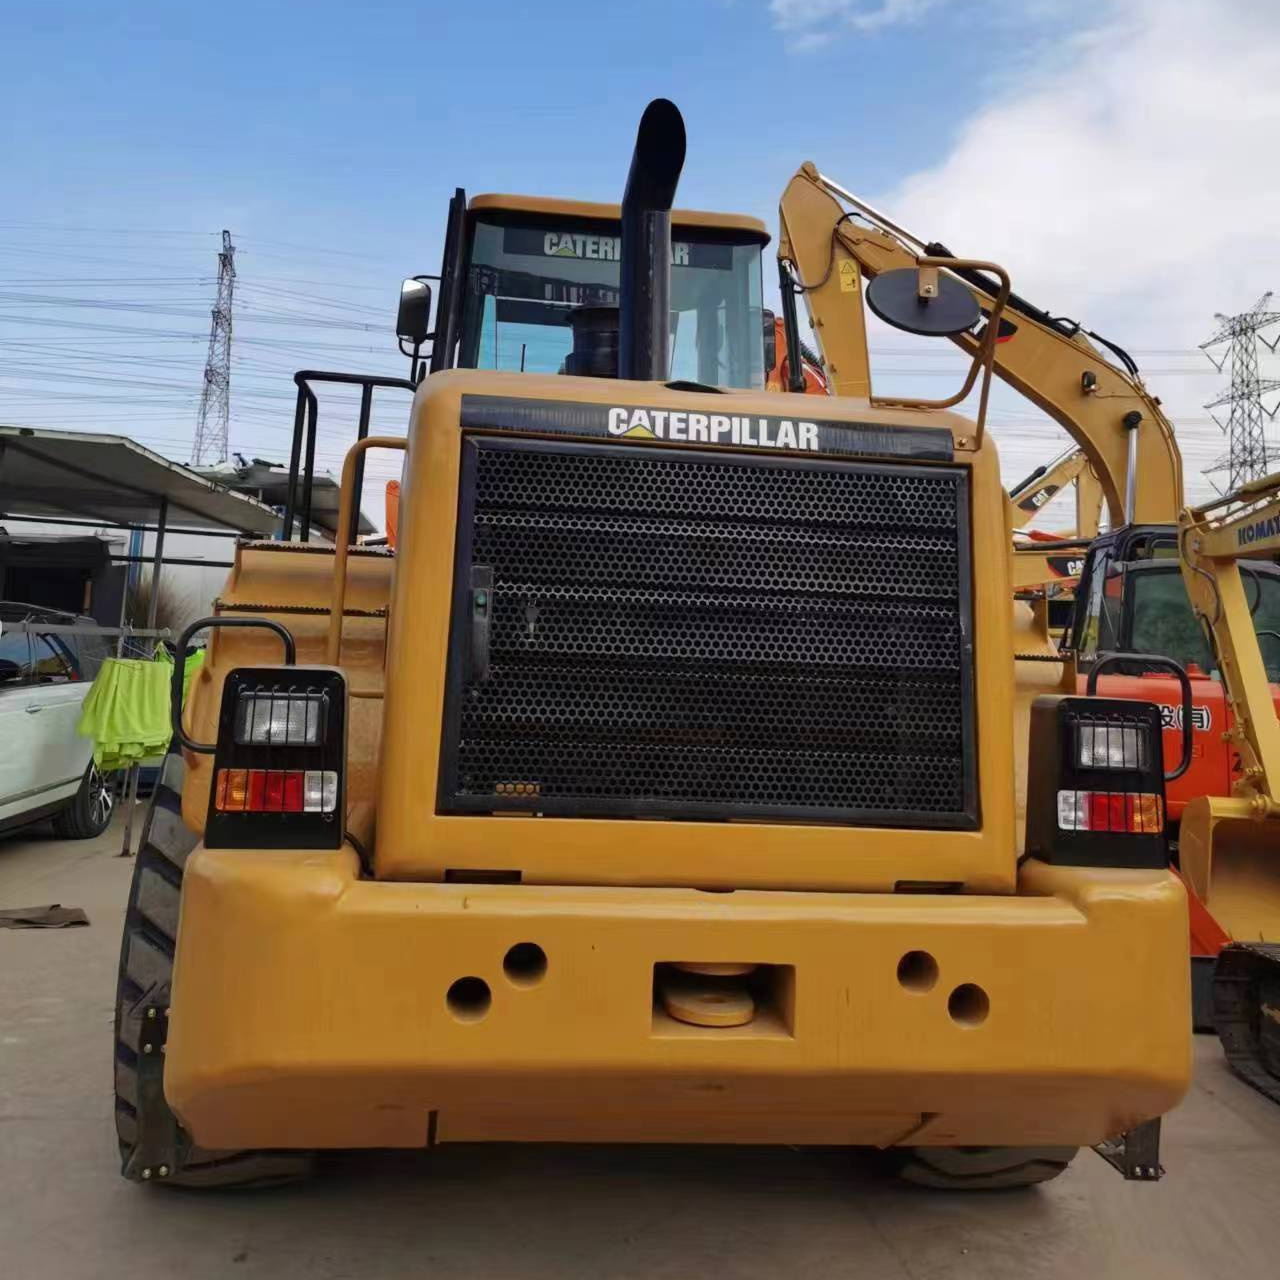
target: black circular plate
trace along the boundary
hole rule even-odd
[[[912,268],[901,268],[882,273],[869,282],[865,292],[867,305],[878,318],[899,329],[924,336],[949,336],[969,329],[979,321],[981,312],[977,301],[967,288],[953,277],[938,274],[938,297],[927,300],[918,298],[918,272]]]

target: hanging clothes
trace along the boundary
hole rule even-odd
[[[77,732],[94,740],[93,758],[100,772],[113,771],[146,761],[157,761],[167,750],[172,733],[170,714],[170,692],[174,660],[162,645],[152,659],[105,659],[83,704]],[[184,675],[184,703],[193,673],[203,664],[203,650],[187,654]]]

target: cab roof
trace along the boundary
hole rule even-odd
[[[620,205],[501,193],[487,193],[471,197],[469,207],[470,212],[497,211],[616,221],[620,219]],[[759,239],[762,245],[769,243],[769,232],[761,220],[743,215],[690,210],[673,209],[672,224],[676,227],[692,227],[748,234]]]

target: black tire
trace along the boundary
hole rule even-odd
[[[1059,1177],[1077,1153],[1078,1147],[914,1147],[895,1152],[899,1159],[897,1174],[900,1179],[920,1186],[945,1190],[991,1190],[1027,1187]]]
[[[115,798],[112,775],[101,773],[91,759],[75,796],[68,806],[55,814],[52,819],[53,832],[62,839],[90,839],[102,834],[110,823],[114,808]]]
[[[167,755],[149,804],[130,889],[119,965],[115,1019],[115,1119],[124,1176],[158,1185],[216,1188],[258,1186],[297,1180],[313,1171],[314,1153],[295,1151],[215,1151],[196,1148],[178,1128],[179,1156],[172,1165],[143,1169],[135,1157],[141,1121],[176,1124],[163,1099],[145,1105],[140,1095],[138,1072],[144,1010],[162,995],[166,1005],[172,971],[183,875],[186,859],[198,841],[181,819],[182,759],[176,754]],[[139,1106],[150,1105],[155,1112],[139,1118]]]

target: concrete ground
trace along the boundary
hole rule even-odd
[[[119,1177],[111,1115],[112,1007],[120,927],[132,863],[117,857],[118,831],[91,842],[62,842],[39,830],[0,838],[0,908],[58,902],[88,911],[90,928],[0,932],[0,1275],[10,1280],[206,1278],[500,1277],[726,1277],[997,1278],[1241,1279],[1278,1274],[1280,1263],[1280,1110],[1228,1074],[1215,1041],[1198,1037],[1194,1091],[1165,1125],[1165,1182],[1128,1185],[1093,1153],[1084,1152],[1061,1179],[1035,1191],[962,1195],[923,1192],[878,1178],[873,1162],[854,1154],[776,1149],[460,1147],[419,1154],[360,1154],[334,1158],[315,1182],[270,1192],[197,1194],[128,1185]]]

